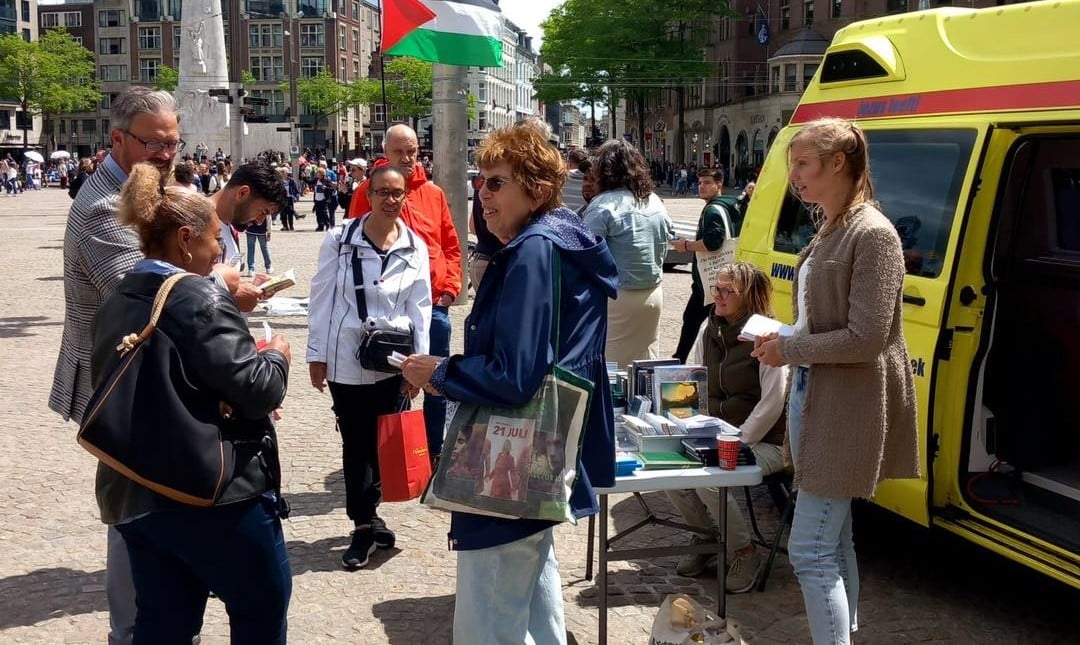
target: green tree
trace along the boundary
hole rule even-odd
[[[408,57],[398,57],[386,63],[385,73],[387,77],[387,101],[391,119],[409,119],[414,130],[418,119],[431,113],[433,80],[432,63]]]
[[[380,90],[378,82],[371,79],[359,79],[350,84],[339,83],[325,67],[316,75],[296,80],[297,99],[307,112],[314,117],[314,128],[319,129],[328,117],[353,106],[373,103]],[[280,84],[280,89],[287,95],[290,91],[290,85],[287,81]]]
[[[478,114],[477,109],[478,101],[476,96],[470,93],[466,96],[466,115],[469,122],[476,120]]]
[[[7,97],[18,103],[27,117],[23,130],[23,146],[28,148],[28,129],[31,117],[92,109],[101,99],[95,79],[94,55],[64,30],[48,30],[43,33],[37,41],[29,42],[14,34],[0,36],[0,96]]]
[[[679,132],[683,131],[685,88],[703,83],[713,71],[706,59],[705,47],[716,18],[732,14],[727,3],[713,0],[682,0],[677,3],[656,3],[643,0],[568,0],[552,12],[543,25],[545,37],[540,56],[554,70],[535,81],[538,98],[546,102],[573,100],[605,103],[610,108],[623,98],[638,103],[639,130],[644,131],[644,102],[647,97],[667,90],[674,91],[679,117]],[[676,158],[682,159],[682,136],[676,139]],[[609,109],[612,120],[612,136],[616,133],[613,110]]]
[[[245,69],[241,71],[240,78],[241,85],[245,88],[249,88],[255,84],[256,80],[253,74],[250,70]]]
[[[166,66],[158,67],[154,82],[154,88],[158,90],[162,90],[170,92],[175,92],[178,84],[179,76],[178,71],[171,67]]]

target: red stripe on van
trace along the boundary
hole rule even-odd
[[[800,104],[792,117],[792,124],[807,122],[822,117],[839,117],[851,119],[894,118],[917,115],[1073,108],[1080,106],[1080,80],[1064,81],[944,90],[911,94],[901,94],[846,100]]]

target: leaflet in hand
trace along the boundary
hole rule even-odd
[[[266,282],[259,286],[262,291],[261,298],[268,298],[280,291],[295,285],[295,275],[294,270],[290,268],[278,276],[272,277]]]
[[[788,337],[793,335],[794,329],[791,325],[784,324],[777,320],[758,314],[753,314],[744,325],[738,336],[738,340],[753,342],[759,337],[769,334],[775,333],[783,337]]]
[[[387,363],[391,366],[396,368],[400,368],[403,362],[406,358],[408,357],[396,351],[393,351],[387,358]]]

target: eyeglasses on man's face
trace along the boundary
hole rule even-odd
[[[728,288],[722,288],[716,285],[710,285],[710,290],[713,297],[718,297],[725,299],[737,294],[735,290]]]
[[[499,192],[504,185],[515,182],[513,179],[498,176],[486,177],[479,175],[478,178],[478,190],[486,187],[489,192],[494,193]]]
[[[142,144],[148,152],[153,153],[164,151],[168,151],[172,153],[179,153],[184,149],[186,144],[182,139],[172,142],[167,142],[152,140],[145,140],[129,131],[130,130],[123,130],[124,133],[133,138]]]
[[[376,196],[381,199],[386,200],[388,199],[399,200],[403,199],[406,195],[406,191],[401,189],[378,189],[370,191]]]

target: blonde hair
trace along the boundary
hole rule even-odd
[[[756,266],[748,262],[737,262],[722,266],[717,273],[717,280],[724,278],[730,280],[733,290],[741,296],[748,313],[774,317],[771,299],[772,291],[772,285],[768,276]]]
[[[479,168],[490,168],[504,161],[511,167],[513,177],[530,199],[541,199],[545,190],[549,191],[538,211],[543,212],[551,210],[560,205],[562,189],[567,177],[567,169],[558,151],[551,145],[537,126],[530,122],[522,122],[511,126],[498,129],[487,135],[482,141],[476,152],[476,163]]]
[[[202,236],[209,226],[214,214],[214,206],[209,200],[194,191],[176,186],[162,187],[162,176],[158,169],[148,163],[139,163],[133,167],[121,191],[118,216],[121,222],[132,227],[137,231],[140,241],[140,247],[144,254],[159,250],[171,235],[182,226],[190,226],[195,236]]]
[[[809,122],[790,140],[788,148],[789,152],[797,142],[805,142],[814,147],[823,163],[837,153],[843,153],[845,160],[845,168],[853,185],[847,202],[831,226],[843,225],[852,212],[864,204],[868,203],[876,205],[874,198],[874,190],[871,179],[867,137],[854,121],[831,117],[826,117]],[[823,215],[819,206],[812,212],[816,224],[820,226]]]

